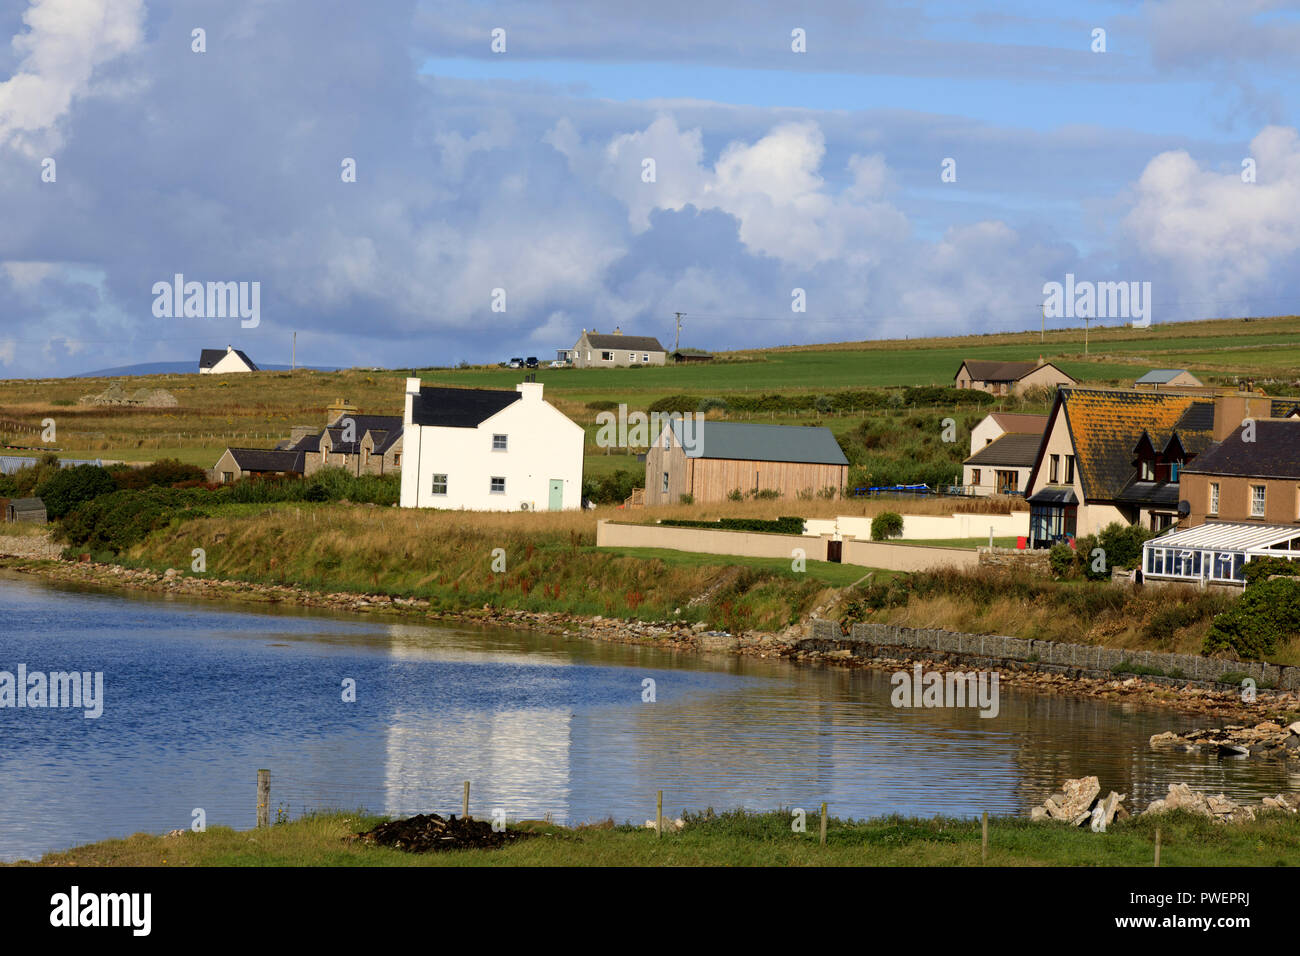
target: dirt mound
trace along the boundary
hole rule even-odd
[[[494,832],[491,823],[471,819],[458,819],[454,814],[446,820],[436,814],[421,814],[410,818],[383,823],[357,837],[364,843],[417,853],[446,850],[497,848],[532,835],[524,831],[510,830]]]

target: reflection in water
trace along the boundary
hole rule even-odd
[[[1173,712],[1002,689],[999,717],[985,720],[975,710],[893,709],[888,673],[798,666],[787,662],[694,655],[501,630],[448,629],[337,618],[315,613],[254,613],[231,607],[56,589],[12,576],[0,578],[0,668],[103,670],[105,677],[105,715],[91,722],[67,711],[0,710],[0,859],[12,859],[111,836],[189,826],[192,809],[203,807],[210,825],[252,826],[257,768],[272,770],[272,810],[292,816],[309,809],[363,809],[390,814],[460,811],[463,780],[472,780],[472,812],[573,822],[607,818],[641,821],[653,815],[655,790],[665,791],[665,809],[815,807],[824,799],[836,815],[1022,813],[1070,777],[1093,773],[1139,808],[1175,781],[1251,799],[1300,785],[1276,765],[1149,751],[1150,734],[1194,725]],[[642,703],[641,680],[655,678],[657,702]],[[341,700],[343,679],[356,680],[356,703]]]

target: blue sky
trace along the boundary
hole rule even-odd
[[[648,6],[576,0],[493,2],[394,0],[360,9],[340,0],[23,0],[1,8],[0,127],[0,376],[46,376],[143,361],[197,359],[198,349],[233,344],[264,363],[287,362],[294,330],[301,362],[324,365],[426,365],[550,354],[590,327],[669,336],[673,311],[687,312],[686,342],[707,349],[1036,327],[1044,282],[1078,279],[1152,282],[1154,321],[1300,312],[1300,4],[1219,0],[1106,3],[713,2],[666,0]],[[179,272],[196,281],[259,281],[263,308],[256,329],[222,318],[154,316],[152,285]],[[357,182],[341,181],[343,159],[356,160]],[[808,311],[791,312],[793,290],[802,288]],[[804,30],[805,52],[792,51],[792,30]],[[56,180],[42,181],[43,160],[55,160]],[[941,181],[944,160],[955,162],[956,181]],[[1244,159],[1255,162],[1255,182],[1242,181]],[[1105,52],[1092,50],[1096,29],[1105,30]],[[505,51],[491,49],[496,28],[504,30]],[[207,49],[191,48],[201,26]]]

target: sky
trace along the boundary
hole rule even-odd
[[[50,377],[133,363],[197,360],[200,348],[238,347],[263,364],[297,362],[319,365],[402,367],[492,362],[571,347],[584,329],[656,336],[670,347],[682,312],[682,346],[722,349],[1039,328],[1048,282],[1150,282],[1151,322],[1300,313],[1300,3],[1228,0],[1093,3],[659,0],[652,5],[590,0],[385,0],[369,4],[316,0],[9,0],[1,5],[0,102],[0,377]],[[189,315],[161,307],[159,286],[183,282],[257,284],[256,323],[196,301]],[[1060,315],[1048,327],[1082,324]]]

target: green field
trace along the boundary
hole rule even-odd
[[[46,855],[40,862],[51,866],[576,866],[1109,866],[1152,867],[1157,825],[1161,831],[1160,863],[1162,867],[1293,866],[1300,860],[1300,819],[1277,813],[1247,824],[1221,824],[1180,811],[1116,822],[1104,835],[1051,822],[1032,823],[1023,818],[990,817],[987,857],[983,857],[981,823],[976,819],[883,817],[866,820],[828,819],[826,846],[820,846],[817,807],[809,807],[805,833],[793,832],[791,812],[701,814],[687,815],[685,829],[658,837],[644,826],[606,824],[571,829],[530,821],[514,825],[537,835],[500,848],[414,854],[362,844],[347,838],[372,827],[383,819],[359,813],[312,816],[254,831],[237,831],[223,826],[167,837],[139,834]],[[645,818],[654,818],[653,794]]]

